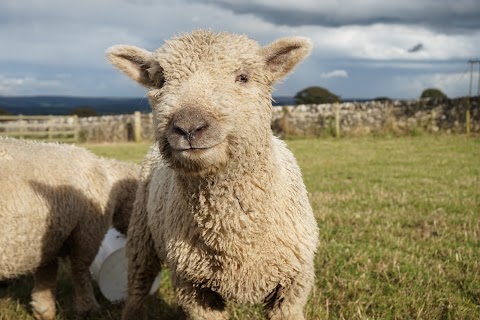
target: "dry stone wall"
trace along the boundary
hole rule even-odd
[[[275,133],[281,136],[291,135],[298,136],[326,136],[339,134],[343,136],[354,136],[372,134],[390,134],[399,135],[415,133],[420,131],[429,132],[462,133],[466,132],[466,113],[468,101],[463,99],[449,100],[426,100],[398,101],[374,101],[358,103],[352,102],[337,104],[302,105],[274,108],[272,127]],[[470,129],[472,133],[480,133],[480,116],[479,97],[470,100]]]
[[[450,100],[375,101],[358,103],[354,102],[335,104],[305,105],[274,107],[273,111],[272,128],[275,134],[281,137],[292,136],[352,136],[375,134],[385,134],[402,135],[420,132],[466,133],[466,119],[467,101],[463,99]],[[81,142],[117,142],[141,140],[153,140],[153,122],[152,114],[137,114],[129,114],[79,118],[71,117],[46,117],[49,119],[28,121],[3,122],[0,132],[18,131],[18,124],[25,122],[24,127],[30,131],[30,126],[36,130],[45,130],[49,126],[62,129],[70,126],[75,128],[76,139]],[[473,134],[480,135],[480,97],[470,99],[470,129]]]
[[[79,140],[85,142],[116,142],[135,141],[135,116],[134,114],[126,114],[124,115],[114,115],[102,116],[79,118]],[[153,136],[152,113],[147,114],[140,114],[140,136],[141,140],[152,140]]]

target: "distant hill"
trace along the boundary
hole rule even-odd
[[[151,111],[147,98],[106,98],[84,97],[54,96],[40,96],[16,97],[0,96],[0,108],[5,110],[12,114],[37,115],[66,115],[71,114],[72,109],[76,107],[92,107],[99,115],[116,114],[127,114],[136,111],[147,113]],[[274,97],[274,105],[289,105],[294,104],[294,97]]]
[[[78,97],[56,96],[42,96],[20,97],[10,97],[0,96],[0,109],[4,109],[13,114],[38,115],[66,115],[70,114],[73,108],[89,106],[96,110],[99,115],[110,114],[114,114],[133,113],[134,111],[149,112],[150,109],[147,98],[102,98]]]

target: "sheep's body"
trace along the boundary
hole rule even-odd
[[[310,50],[309,42],[302,38],[282,39],[264,48],[243,36],[198,31],[170,41],[154,54],[132,47],[114,47],[109,54],[110,60],[131,78],[150,88],[148,95],[156,123],[156,143],[145,157],[129,230],[127,253],[129,260],[129,287],[124,319],[137,319],[141,313],[143,301],[160,262],[170,267],[177,302],[189,319],[226,319],[225,299],[243,303],[264,303],[269,319],[303,319],[302,310],[313,284],[314,272],[313,261],[317,243],[318,231],[298,165],[284,143],[273,137],[270,127],[271,116],[270,85],[290,71]]]
[[[310,210],[307,194],[303,186],[299,169],[292,155],[281,141],[273,137],[274,151],[268,164],[253,162],[236,172],[222,174],[210,180],[194,183],[177,178],[173,170],[163,164],[157,147],[153,148],[147,157],[153,166],[147,166],[141,174],[151,178],[147,188],[149,196],[145,204],[148,217],[148,223],[156,253],[185,284],[212,288],[225,299],[243,303],[263,303],[265,299],[279,285],[286,288],[301,277],[305,284],[312,282],[313,272],[311,261],[316,245],[316,225],[313,215],[306,215]],[[267,168],[276,168],[273,172]]]
[[[88,269],[96,254],[104,235],[112,223],[124,233],[127,228],[138,180],[139,169],[135,165],[99,158],[86,150],[71,146],[5,138],[0,139],[0,279],[10,278],[33,272],[35,273],[35,287],[32,294],[32,303],[35,316],[41,319],[52,319],[55,313],[54,292],[58,256],[68,255],[71,260],[76,298],[76,308],[79,313],[85,313],[98,306],[93,293]]]

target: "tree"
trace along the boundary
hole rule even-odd
[[[391,102],[392,100],[388,97],[384,96],[380,96],[382,97],[377,97],[373,99],[373,101],[382,102]]]
[[[295,96],[295,102],[298,104],[316,104],[331,103],[340,102],[340,97],[332,93],[328,90],[324,88],[316,86],[312,86],[305,89],[299,92]]]
[[[98,116],[97,112],[91,107],[89,106],[80,106],[73,108],[70,114],[72,115],[76,115],[80,117],[87,117],[94,116]]]
[[[11,113],[4,109],[0,108],[0,115],[10,115]]]
[[[447,97],[441,90],[434,88],[428,88],[423,91],[420,97],[420,98],[424,99],[422,98],[442,99],[447,99]]]

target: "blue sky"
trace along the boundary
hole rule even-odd
[[[417,98],[425,88],[436,87],[451,97],[468,95],[470,75],[468,60],[480,58],[480,0],[410,0],[396,1],[374,0],[297,0],[293,1],[277,0],[94,0],[1,0],[0,7],[0,95],[18,96],[27,95],[61,95],[115,97],[140,97],[145,95],[145,90],[127,79],[108,64],[105,58],[105,49],[114,44],[132,44],[153,51],[172,36],[200,28],[246,34],[264,45],[282,36],[300,35],[310,37],[315,45],[312,55],[287,79],[276,86],[274,96],[290,96],[311,85],[323,86],[343,98],[372,98],[382,96],[403,99]],[[479,70],[476,66],[474,80],[475,93]]]

